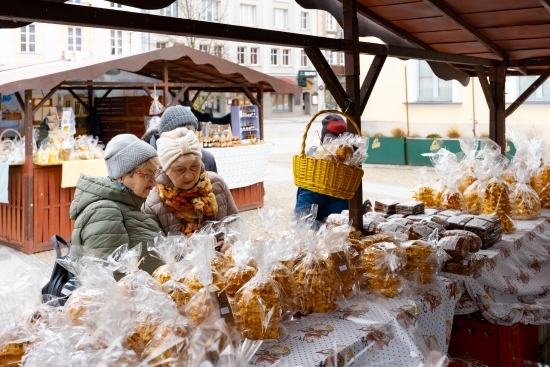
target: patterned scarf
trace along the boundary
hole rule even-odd
[[[200,175],[198,182],[191,190],[185,190],[160,184],[157,184],[157,190],[162,201],[169,211],[182,221],[181,232],[185,235],[195,232],[203,222],[214,218],[218,211],[218,205],[213,191],[211,182],[206,171],[203,171]]]

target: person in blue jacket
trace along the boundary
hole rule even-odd
[[[348,200],[338,198],[323,194],[317,193],[301,187],[298,187],[295,211],[296,215],[305,211],[309,211],[312,205],[316,204],[318,209],[316,219],[321,222],[329,215],[335,213],[340,213],[344,210],[348,210]],[[338,136],[347,131],[347,126],[345,121],[339,115],[329,114],[322,120],[321,141],[322,143],[327,134],[331,134],[337,137]],[[313,147],[308,150],[307,155],[313,155],[318,147]]]

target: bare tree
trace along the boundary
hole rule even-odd
[[[205,21],[220,22],[224,19],[227,8],[227,3],[222,10],[222,2],[215,0],[178,0],[175,4],[160,10],[160,15],[165,15],[176,16],[180,18]],[[211,39],[199,38],[188,36],[182,36],[164,35],[157,38],[158,42],[165,42],[174,45],[183,44],[194,49],[200,49],[205,52],[221,58],[226,58],[228,53],[225,41]],[[177,9],[177,14],[173,14],[175,5]]]

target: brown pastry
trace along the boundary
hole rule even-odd
[[[345,162],[350,157],[353,155],[353,149],[349,146],[341,144],[336,151],[336,156],[340,162]]]

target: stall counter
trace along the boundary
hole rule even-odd
[[[269,155],[273,145],[272,143],[262,143],[223,148],[205,148],[215,156],[218,173],[225,181],[230,189],[238,209],[242,211],[262,207],[264,194],[263,181],[268,163]]]

